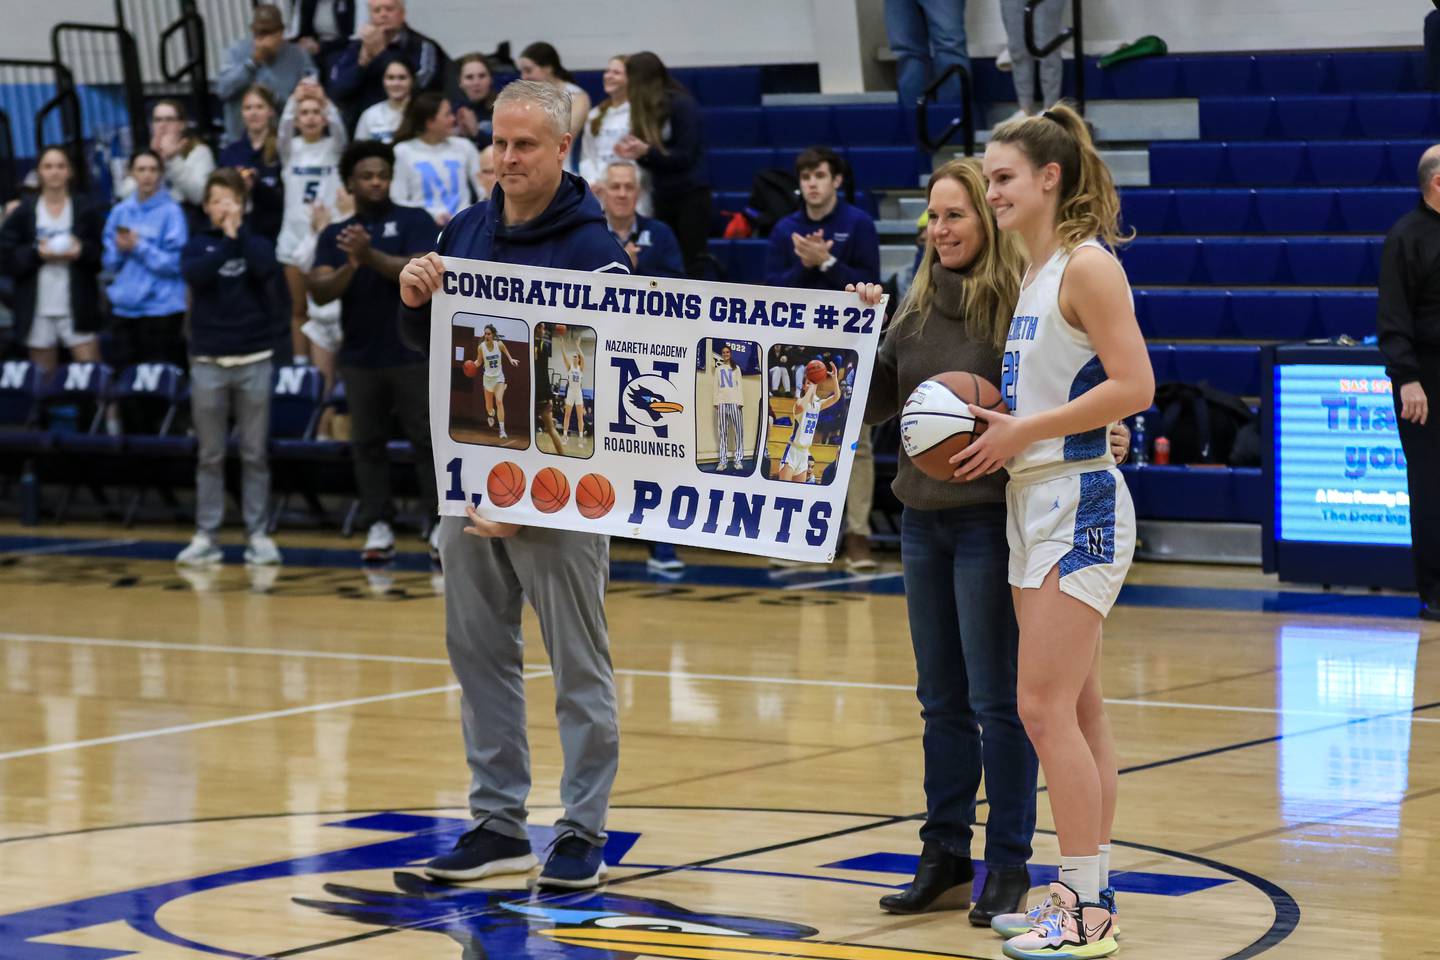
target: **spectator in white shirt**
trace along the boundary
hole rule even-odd
[[[396,134],[394,178],[391,189],[391,200],[398,205],[424,208],[442,228],[457,213],[474,202],[479,193],[479,153],[473,142],[455,134],[455,114],[443,94],[428,91],[414,97]]]
[[[365,109],[358,120],[354,136],[355,141],[374,140],[386,143],[392,143],[414,92],[415,78],[408,64],[402,60],[394,60],[386,68],[382,77],[386,99]]]

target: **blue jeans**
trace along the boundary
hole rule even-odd
[[[989,802],[984,863],[991,868],[1022,867],[1031,857],[1036,814],[1037,759],[1017,713],[1018,632],[1007,577],[1006,511],[1003,503],[934,511],[904,508],[901,524],[902,557],[908,612],[918,674],[917,695],[922,707],[927,816],[919,837],[959,856],[969,856],[982,768]]]
[[[970,67],[966,39],[965,12],[966,0],[885,0],[885,22],[890,45],[897,58],[897,87],[902,106],[913,107],[933,78],[958,62],[968,71]],[[961,91],[958,78],[952,76],[937,91],[938,100],[946,102],[959,102]]]

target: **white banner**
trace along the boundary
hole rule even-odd
[[[855,294],[675,280],[524,267],[447,257],[443,291],[433,298],[430,362],[430,411],[441,515],[463,515],[468,503],[489,519],[715,548],[804,561],[833,560],[885,305],[865,307]]]

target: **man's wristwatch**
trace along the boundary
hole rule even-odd
[[[830,255],[819,267],[820,272],[827,272],[834,266],[838,259],[833,255]]]

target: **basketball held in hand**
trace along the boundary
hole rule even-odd
[[[987,424],[970,411],[969,404],[1003,412],[1008,412],[998,389],[987,380],[969,372],[953,371],[939,374],[916,387],[902,409],[900,422],[902,446],[914,465],[929,477],[944,481],[952,480],[955,468],[948,460],[966,448],[972,440],[983,432]]]
[[[465,376],[469,378],[474,378],[477,373],[477,368],[476,363],[472,360],[466,360],[463,365],[463,371]]]
[[[611,483],[603,474],[591,473],[582,477],[576,489],[576,502],[578,511],[587,519],[598,519],[608,514],[615,504],[615,493]]]
[[[569,502],[570,492],[568,480],[562,472],[554,467],[546,467],[537,473],[531,487],[531,499],[537,510],[547,514],[558,512]]]
[[[503,508],[513,506],[523,497],[525,490],[525,475],[519,466],[509,461],[503,461],[492,468],[487,479],[487,492],[490,502],[495,506]]]
[[[828,375],[828,371],[822,361],[816,359],[808,362],[805,369],[805,374],[807,381],[818,384],[824,381]]]

